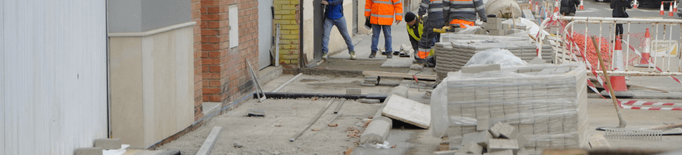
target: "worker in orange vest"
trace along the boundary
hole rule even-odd
[[[487,18],[484,4],[482,0],[450,0],[449,14],[450,14],[448,21],[449,21],[449,25],[455,27],[464,28],[475,25],[474,23],[477,19],[476,14],[482,22],[487,22]]]
[[[370,24],[372,24],[372,31],[373,33],[372,38],[371,53],[369,58],[375,58],[376,54],[378,50],[377,45],[378,47],[379,36],[382,30],[383,30],[385,42],[385,46],[387,58],[392,58],[392,45],[391,26],[394,20],[396,24],[400,23],[403,17],[403,8],[401,0],[366,0],[365,11],[365,17],[370,19]]]

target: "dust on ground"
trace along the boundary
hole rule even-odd
[[[317,98],[319,99],[283,99],[279,100],[269,99],[261,103],[256,100],[249,100],[241,106],[222,115],[214,117],[198,129],[158,148],[162,150],[179,150],[184,154],[193,154],[197,152],[214,126],[221,126],[223,129],[210,154],[342,154],[348,147],[354,147],[359,140],[359,135],[364,129],[364,124],[379,108],[381,104],[364,104],[350,99],[345,102],[338,114],[332,114],[340,100],[336,100],[322,116],[294,142],[289,141],[297,132],[301,131],[316,113],[325,106],[329,99]],[[345,94],[345,88],[363,88],[363,93],[388,93],[392,87],[379,86],[375,87],[363,87],[359,85],[360,78],[338,78],[323,76],[313,76],[305,75],[283,88],[280,92],[313,93]],[[285,75],[262,86],[266,91],[271,90],[290,79],[292,75]],[[266,117],[246,117],[247,109],[258,109],[265,110]],[[349,128],[358,129],[354,132],[348,132]],[[329,127],[328,124],[339,124],[335,127]]]

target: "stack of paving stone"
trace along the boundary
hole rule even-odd
[[[448,122],[448,127],[443,126],[439,127],[433,126],[434,131],[446,129],[446,136],[451,140],[450,144],[457,143],[456,140],[461,139],[467,134],[488,129],[490,124],[498,122],[508,123],[517,130],[526,140],[524,146],[529,152],[540,151],[545,148],[585,148],[587,144],[587,111],[586,81],[585,66],[579,63],[573,63],[564,65],[530,65],[519,67],[504,68],[500,71],[493,71],[474,74],[450,73],[447,78],[443,80],[433,94],[445,95],[439,100],[434,100],[433,95],[431,105],[437,107],[446,107],[448,112],[432,110],[432,124]],[[445,114],[448,117],[437,117]]]
[[[455,72],[460,70],[469,60],[473,55],[479,52],[491,49],[504,49],[509,51],[516,56],[528,62],[537,56],[535,43],[529,41],[525,41],[510,39],[494,39],[492,40],[467,41],[461,40],[447,39],[451,42],[440,42],[435,44],[436,60],[436,67],[435,67],[438,77],[438,83],[446,76],[448,72]],[[543,45],[542,59],[549,64],[554,57],[554,53],[552,50],[551,45]]]

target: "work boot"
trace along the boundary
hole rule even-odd
[[[371,51],[370,55],[369,56],[370,60],[372,58],[375,58],[377,51]]]
[[[388,60],[389,59],[390,59],[394,56],[389,52],[384,53],[386,54]]]
[[[426,60],[418,58],[415,57],[415,61],[416,59],[415,63],[421,65],[426,64]]]
[[[350,51],[350,58],[351,60],[355,60],[356,58],[355,51]]]
[[[329,54],[325,53],[322,55],[322,59],[327,60],[328,59],[328,55]]]

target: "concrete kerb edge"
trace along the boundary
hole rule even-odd
[[[215,111],[199,120],[196,121],[189,126],[182,130],[168,137],[161,140],[161,141],[157,142],[146,148],[146,150],[155,150],[159,147],[176,139],[188,133],[197,129],[203,125],[205,121],[207,122],[211,120],[215,115],[215,114],[222,115],[225,110],[231,110],[230,108],[234,105],[239,105],[243,103],[245,103],[246,99],[251,98],[256,93],[255,89],[253,92],[247,94],[243,97],[235,101],[224,107],[219,110]]]
[[[359,77],[363,76],[362,73],[363,71],[342,70],[332,69],[310,67],[312,68],[288,68],[284,69],[284,73],[292,74],[294,75],[300,73],[302,73],[306,75],[322,75],[329,76],[350,77]]]

